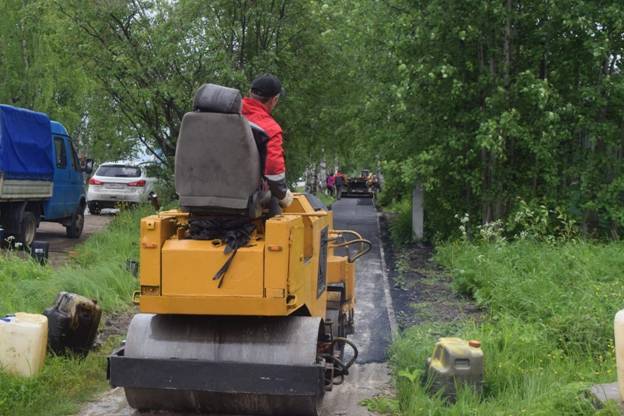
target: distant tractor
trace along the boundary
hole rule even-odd
[[[369,170],[363,169],[359,177],[349,177],[346,182],[346,190],[342,194],[343,197],[363,198],[373,198],[376,192],[378,187],[375,186],[376,180],[376,176],[371,174]]]

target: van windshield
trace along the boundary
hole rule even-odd
[[[121,177],[132,178],[141,176],[141,172],[140,168],[131,166],[117,165],[103,165],[98,168],[95,175],[99,176],[112,177]]]

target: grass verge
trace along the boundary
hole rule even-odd
[[[406,198],[403,199],[388,206],[383,209],[390,215],[390,222],[389,226],[391,239],[396,246],[400,247],[409,244],[412,240],[412,215],[411,200]]]
[[[323,203],[323,204],[327,206],[331,206],[336,200],[333,196],[329,195],[328,195],[324,192],[320,191],[322,192],[318,192],[316,195]]]
[[[406,331],[394,345],[391,354],[391,361],[397,380],[397,407],[393,413],[403,415],[589,415],[593,414],[614,415],[619,414],[614,405],[597,411],[585,391],[594,383],[612,382],[616,379],[612,328],[613,316],[623,305],[624,282],[621,277],[624,269],[624,243],[603,244],[584,242],[553,244],[530,241],[518,241],[513,243],[495,243],[487,244],[453,243],[439,247],[436,259],[453,274],[455,290],[472,295],[489,312],[480,324],[470,322],[416,326]],[[485,356],[485,386],[483,395],[479,397],[470,390],[462,390],[455,405],[450,405],[439,398],[428,396],[418,380],[437,337],[449,335],[481,340]]]
[[[0,314],[12,313],[18,311],[41,313],[44,308],[51,305],[59,291],[70,291],[98,300],[103,309],[104,315],[128,309],[132,292],[137,288],[137,281],[126,269],[126,260],[138,258],[139,219],[150,212],[147,207],[120,213],[112,222],[106,230],[96,234],[77,248],[77,256],[68,265],[56,270],[49,267],[43,267],[30,260],[21,259],[14,255],[0,256]],[[44,415],[49,416],[70,414],[77,411],[80,403],[96,392],[105,389],[105,357],[116,340],[109,340],[109,343],[83,360],[77,358],[48,356],[44,369],[38,376],[26,379],[0,372],[0,415]]]

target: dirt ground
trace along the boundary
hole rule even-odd
[[[431,245],[416,243],[399,248],[394,246],[390,238],[387,216],[382,215],[380,219],[382,240],[387,264],[391,265],[388,269],[392,298],[398,324],[401,330],[411,326],[431,322],[451,322],[467,320],[479,320],[482,312],[473,300],[456,295],[451,286],[452,279],[434,260],[434,250]]]
[[[83,232],[79,239],[71,239],[66,237],[66,231],[63,225],[55,223],[42,222],[37,231],[35,239],[42,241],[48,241],[50,245],[49,254],[49,264],[53,267],[58,267],[64,264],[71,254],[72,249],[78,244],[85,241],[90,235],[101,230],[107,226],[115,215],[111,213],[100,215],[91,215],[87,213],[85,216],[85,222]]]
[[[139,312],[137,307],[131,308],[131,310],[110,315],[106,313],[102,315],[102,321],[99,328],[95,343],[95,347],[100,348],[110,336],[119,336],[125,338],[129,324],[135,314]]]

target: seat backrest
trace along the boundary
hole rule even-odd
[[[186,113],[183,118],[177,143],[175,159],[175,184],[182,208],[191,212],[209,213],[214,212],[228,212],[248,209],[252,197],[260,186],[260,157],[249,123],[241,114],[241,95],[238,90],[211,84],[205,84],[196,93],[193,104],[193,112]]]

